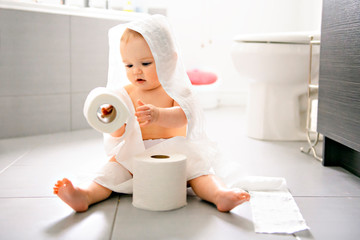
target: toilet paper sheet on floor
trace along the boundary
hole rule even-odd
[[[303,230],[309,229],[293,197],[287,189],[285,179],[281,178],[259,177],[249,177],[240,180],[233,185],[233,187],[238,187],[250,192],[251,198],[250,203],[254,222],[255,232],[260,233],[285,233],[289,234]]]

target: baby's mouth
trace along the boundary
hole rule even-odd
[[[141,83],[145,82],[147,80],[143,79],[140,78],[136,80],[136,82]]]

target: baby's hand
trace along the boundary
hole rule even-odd
[[[113,106],[112,105],[108,105],[106,106],[101,108],[101,113],[102,113],[101,117],[103,118],[112,113],[113,109]]]
[[[135,116],[136,116],[138,121],[140,124],[140,126],[144,126],[148,125],[157,121],[159,116],[159,109],[156,107],[150,104],[146,104],[144,103],[140,100],[137,101],[139,107],[136,108],[136,111]]]

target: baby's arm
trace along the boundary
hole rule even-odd
[[[125,133],[125,129],[126,125],[125,123],[123,126],[114,132],[109,134],[112,136],[115,137],[120,137]]]
[[[168,108],[162,108],[154,106],[150,104],[146,104],[139,100],[138,101],[139,106],[136,110],[135,116],[136,115],[141,126],[145,126],[150,124],[155,123],[160,126],[168,128],[178,128],[182,127],[187,124],[187,119],[185,113],[177,103],[174,104],[175,106]]]

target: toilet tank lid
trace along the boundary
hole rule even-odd
[[[320,40],[320,33],[318,32],[280,32],[276,33],[272,33],[250,34],[240,34],[236,36],[235,35],[234,41],[239,42],[244,42],[265,43],[283,43],[304,44],[308,44],[310,40],[310,36],[314,36],[314,40]]]

